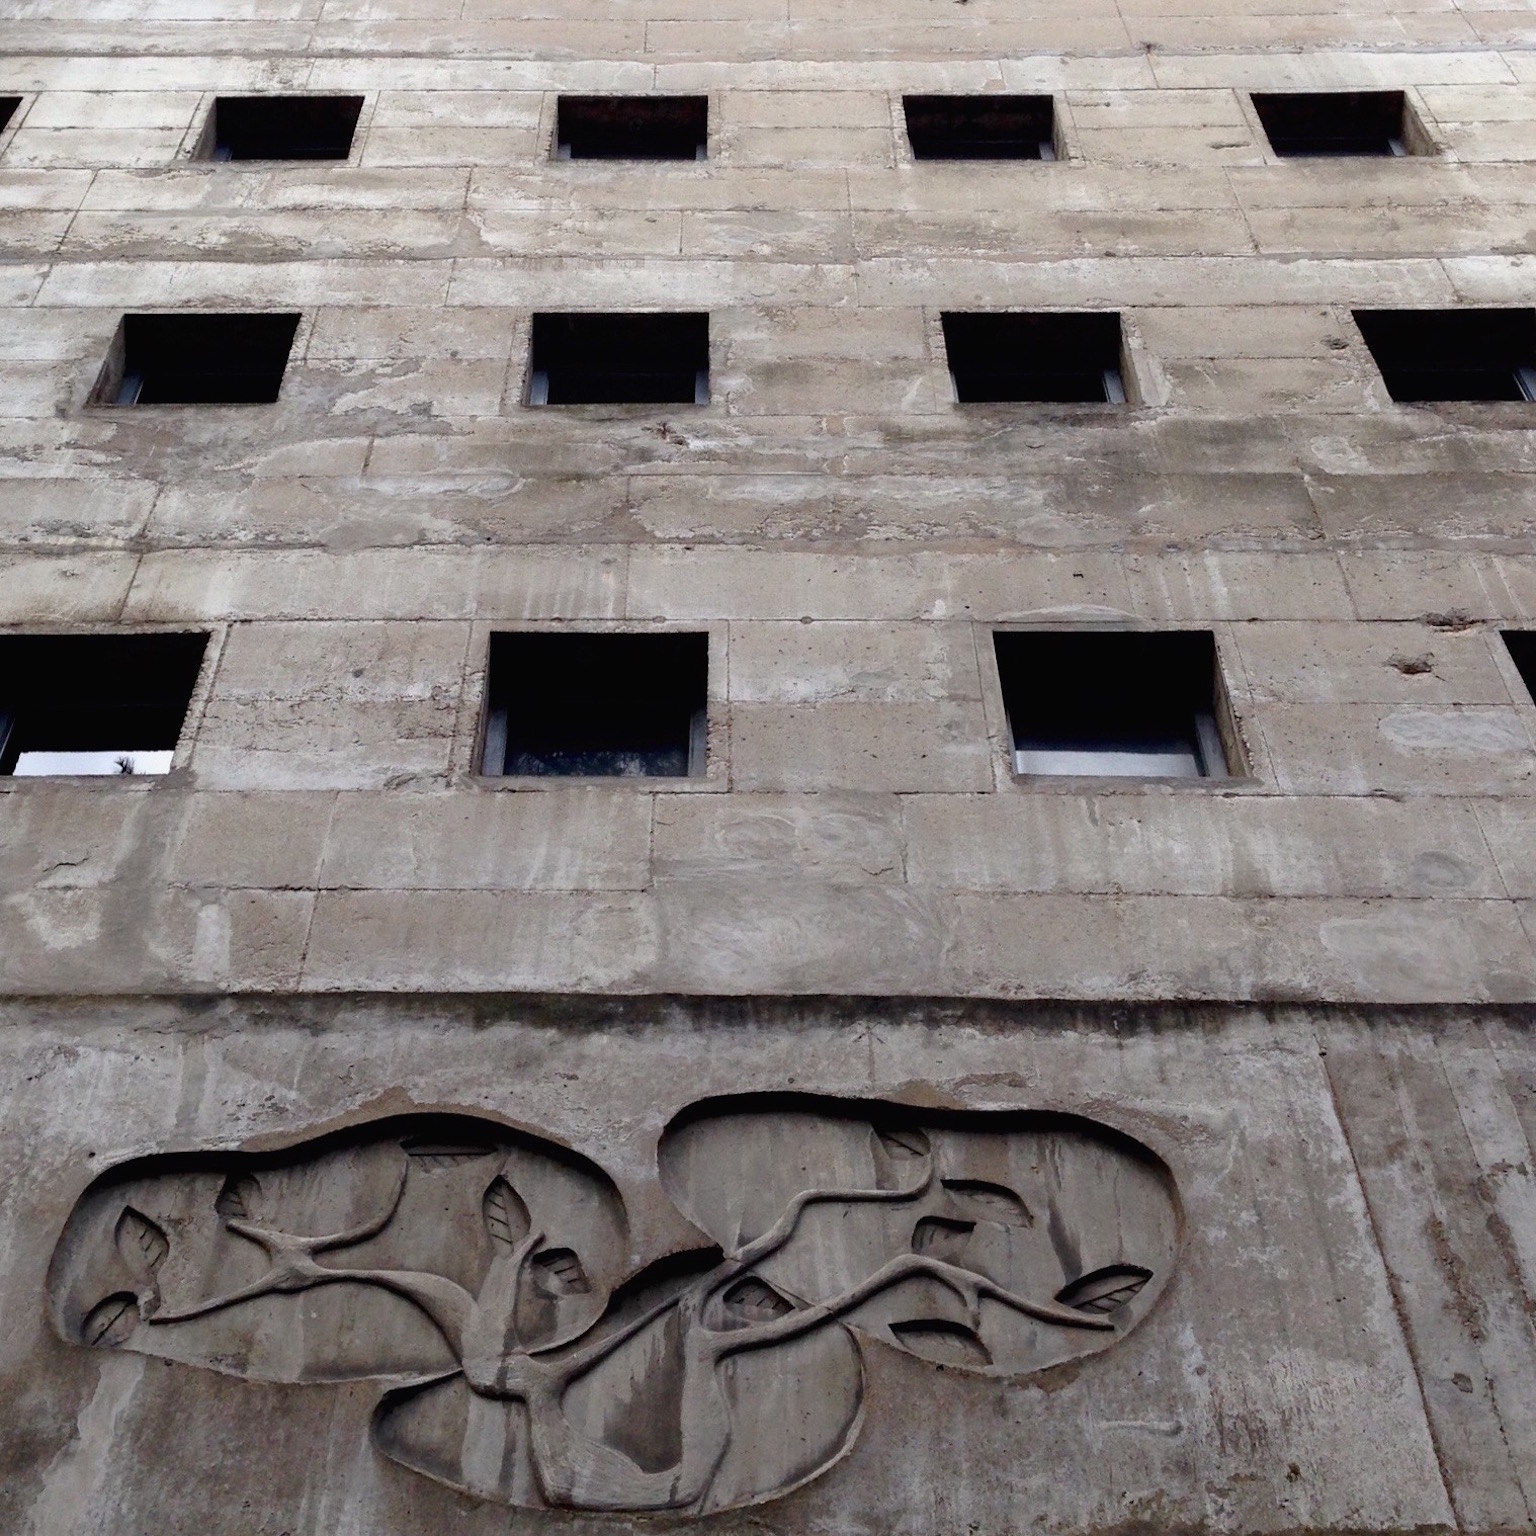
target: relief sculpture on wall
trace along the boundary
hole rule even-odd
[[[474,1115],[404,1116],[262,1154],[210,1154],[148,1159],[109,1171],[81,1197],[60,1239],[47,1280],[54,1324],[68,1342],[148,1354],[245,1378],[313,1383],[377,1377],[387,1383],[372,1424],[377,1449],[400,1464],[473,1495],[527,1507],[698,1514],[772,1499],[816,1477],[854,1448],[865,1408],[864,1352],[872,1342],[940,1366],[1015,1379],[1109,1348],[1147,1314],[1170,1275],[1180,1239],[1178,1198],[1167,1168],[1145,1147],[1093,1121],[1056,1115],[921,1110],[885,1103],[765,1095],[699,1103],[668,1126],[656,1155],[662,1189],[700,1236],[684,1251],[636,1257],[620,1190],[596,1164],[558,1144]]]

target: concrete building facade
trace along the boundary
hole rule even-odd
[[[1529,308],[1536,293],[1536,20],[1526,4],[1056,0],[3,0],[0,15],[0,635],[0,716],[46,694],[71,718],[101,705],[91,680],[4,645],[33,637],[205,635],[167,773],[0,778],[0,1531],[59,1536],[751,1531],[838,1536],[1528,1530],[1536,1519],[1536,707],[1516,660],[1536,617],[1536,404],[1394,400],[1357,313]],[[487,774],[493,635],[707,635],[694,771],[652,776]],[[1209,635],[1222,766],[1202,776],[1019,773],[1020,726],[998,636],[1152,635]],[[534,314],[707,312],[707,376],[694,403],[536,405]],[[1115,312],[1123,401],[962,403],[945,314]],[[296,314],[275,403],[131,404],[128,315]],[[706,154],[690,162],[560,157],[561,96],[707,97]],[[916,159],[903,102],[908,94],[1051,98],[1053,160]],[[344,160],[209,160],[216,98],[321,94],[362,98]],[[1277,154],[1255,93],[1402,92],[1401,155]]]

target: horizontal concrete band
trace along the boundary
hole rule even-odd
[[[1017,790],[995,637],[1017,628],[1204,629],[1214,634],[1222,697],[1236,721],[1230,783],[1190,787],[1255,794],[1460,796],[1525,795],[1532,782],[1534,706],[1500,629],[1457,608],[1407,621],[1214,619],[1210,612],[1241,594],[1202,592],[1206,571],[1168,566],[1169,584],[1137,583],[1157,622],[1138,618],[1124,566],[1068,559],[1040,573],[1065,598],[1092,595],[1102,580],[1132,605],[1028,601],[1028,562],[1014,587],[1000,565],[968,585],[963,561],[922,563],[953,578],[928,605],[944,617],[729,619],[688,611],[693,602],[713,609],[728,595],[709,574],[749,576],[761,560],[752,603],[815,607],[858,592],[859,574],[890,602],[923,601],[922,569],[883,570],[879,559],[772,571],[773,556],[742,553],[718,564],[699,554],[651,570],[671,591],[640,600],[671,616],[668,624],[603,616],[622,586],[623,560],[594,568],[590,618],[398,619],[224,622],[196,609],[231,569],[184,556],[160,561],[136,617],[211,634],[171,766],[200,790],[427,790],[484,785],[479,746],[491,637],[506,630],[623,635],[685,631],[707,636],[707,760],[694,783],[610,785],[622,797],[657,791],[972,793]],[[50,610],[53,589],[86,606],[91,560],[17,568],[18,631],[122,633],[122,626]],[[1289,598],[1280,588],[1281,568],[1246,562],[1277,607],[1350,606],[1337,564],[1309,557]],[[247,575],[313,577],[358,568],[320,558]],[[1026,599],[989,622],[948,617],[948,609],[1008,602]],[[132,787],[99,783],[74,792],[109,798]],[[99,563],[106,601],[123,572]],[[430,606],[431,593],[415,588],[405,602]],[[294,582],[283,600],[313,602]],[[790,579],[776,595],[767,584],[774,573]]]
[[[593,791],[533,796],[95,796],[58,791],[7,796],[0,926],[0,991],[41,996],[156,992],[543,991],[617,995],[654,991],[786,995],[854,990],[877,994],[1100,999],[1320,999],[1406,1002],[1536,999],[1536,954],[1531,941],[1530,817],[1510,802],[1393,805],[1390,801],[1226,800],[1171,796],[911,797],[674,795],[657,799]]]
[[[1484,3],[1459,7],[1449,1],[1391,9],[1346,3],[1308,9],[1265,6],[1251,11],[1172,3],[1063,6],[1047,0],[998,15],[934,12],[931,7],[856,5],[842,21],[804,0],[758,6],[737,0],[716,9],[697,0],[658,0],[658,4],[594,12],[592,0],[570,12],[494,2],[468,15],[459,0],[422,0],[382,5],[373,0],[282,0],[276,5],[165,0],[125,0],[97,9],[58,0],[31,8],[9,28],[16,49],[33,56],[53,54],[65,27],[83,52],[213,56],[222,53],[299,55],[320,67],[365,56],[422,56],[510,64],[572,57],[684,66],[724,55],[776,63],[787,57],[821,63],[853,53],[883,57],[930,52],[945,43],[963,56],[1070,52],[1129,57],[1145,69],[1149,53],[1207,48],[1246,53],[1269,47],[1294,48],[1301,37],[1320,49],[1422,49],[1431,54],[1519,49],[1529,41],[1522,13]]]

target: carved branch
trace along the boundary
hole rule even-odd
[[[195,1319],[263,1296],[291,1291],[295,1288],[278,1269],[270,1269],[264,1275],[240,1288],[216,1296],[176,1311],[157,1311],[146,1320],[154,1327],[175,1324]]]
[[[398,1210],[408,1178],[409,1162],[403,1158],[392,1194],[378,1212],[353,1227],[337,1233],[306,1237],[261,1227],[242,1218],[225,1218],[227,1229],[256,1243],[270,1254],[298,1253],[310,1256],[356,1245],[375,1236],[385,1228]]]
[[[687,1464],[659,1474],[642,1473],[608,1447],[581,1432],[565,1418],[561,1406],[566,1386],[675,1306],[685,1310],[691,1393],[718,1391],[712,1372],[727,1355],[787,1342],[839,1318],[890,1287],[917,1276],[934,1279],[964,1300],[974,1315],[983,1296],[1049,1323],[1100,1332],[1115,1331],[1110,1320],[1020,1296],[986,1277],[927,1255],[902,1254],[838,1297],[762,1325],[721,1333],[702,1328],[700,1315],[705,1298],[748,1271],[743,1264],[729,1260],[689,1290],[658,1303],[602,1339],[558,1356],[519,1355],[503,1360],[495,1384],[477,1384],[477,1389],[525,1399],[530,1409],[535,1473],[549,1503],[570,1504],[578,1483],[601,1466],[602,1493],[584,1484],[580,1502],[591,1507],[640,1508],[683,1507],[702,1495],[725,1447],[702,1428],[723,1429],[725,1420],[714,1414],[694,1415],[690,1422],[703,1441],[688,1446]],[[813,1191],[798,1203],[800,1209],[818,1194]]]
[[[498,1395],[497,1384],[505,1374],[502,1368],[508,1356],[508,1344],[522,1345],[516,1321],[526,1260],[544,1242],[544,1234],[534,1230],[508,1252],[500,1253],[494,1258],[471,1309],[463,1334],[460,1357],[467,1379],[479,1389]]]
[[[684,1301],[686,1293],[680,1293],[657,1302],[612,1332],[584,1344],[556,1345],[543,1352],[535,1350],[520,1353],[502,1361],[495,1381],[483,1388],[498,1395],[521,1398],[533,1393],[553,1388],[557,1394],[588,1369],[604,1359],[667,1312]]]
[[[930,1188],[935,1171],[931,1156],[923,1178],[906,1190],[813,1188],[796,1194],[772,1227],[744,1247],[726,1256],[726,1260],[692,1289],[658,1303],[614,1332],[547,1361],[562,1388],[578,1375],[613,1352],[673,1306],[682,1305],[692,1298],[696,1307],[703,1298],[751,1270],[751,1266],[778,1249],[792,1236],[802,1213],[810,1204],[837,1201],[875,1203],[904,1201],[918,1198]],[[508,1382],[507,1390],[517,1390],[528,1381],[525,1374],[517,1387]],[[531,1352],[530,1361],[541,1361],[538,1352]]]
[[[1039,1302],[1023,1297],[981,1275],[927,1255],[907,1254],[898,1256],[836,1298],[795,1311],[773,1321],[712,1335],[715,1359],[746,1350],[767,1347],[804,1334],[843,1315],[902,1281],[919,1276],[935,1279],[956,1294],[975,1313],[983,1296],[1038,1320],[1061,1326],[1113,1333],[1116,1325],[1106,1317],[1087,1314],[1050,1302]]]
[[[266,1273],[248,1284],[178,1311],[157,1313],[148,1320],[157,1327],[184,1322],[271,1294],[289,1294],[326,1285],[350,1282],[387,1289],[413,1303],[426,1315],[461,1359],[465,1330],[476,1303],[470,1294],[447,1277],[413,1271],[339,1269],[318,1264],[313,1255],[353,1247],[383,1232],[399,1208],[408,1176],[409,1162],[402,1160],[393,1193],[379,1210],[359,1224],[335,1233],[305,1236],[262,1227],[241,1218],[225,1218],[226,1229],[260,1246],[272,1261]]]
[[[351,1282],[385,1289],[414,1304],[437,1328],[461,1364],[465,1353],[465,1337],[476,1308],[475,1298],[454,1281],[434,1273],[402,1270],[354,1270],[321,1268],[316,1284]]]
[[[743,1268],[758,1262],[784,1244],[793,1233],[801,1215],[810,1204],[836,1201],[871,1203],[893,1203],[918,1198],[931,1187],[934,1174],[934,1164],[931,1155],[926,1159],[927,1167],[923,1178],[909,1189],[889,1190],[815,1188],[800,1192],[789,1202],[780,1218],[765,1232],[752,1242],[727,1256]]]

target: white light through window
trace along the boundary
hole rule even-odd
[[[1014,755],[1014,772],[1030,775],[1199,778],[1204,774],[1200,761],[1189,746],[1170,745],[1167,749],[1143,750],[1088,749],[1084,750],[1018,748]]]
[[[24,751],[19,755],[13,772],[16,777],[67,776],[135,776],[167,774],[170,770],[173,754],[172,750],[124,751]]]

